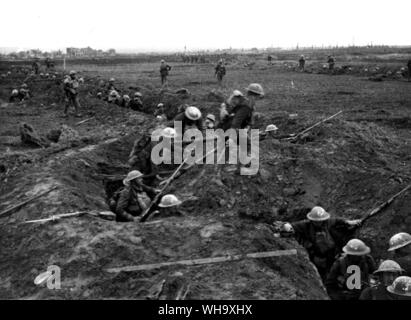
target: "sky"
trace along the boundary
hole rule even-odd
[[[395,45],[411,45],[410,22],[411,0],[284,0],[280,1],[270,0],[143,0],[93,0],[21,0],[17,1],[2,0],[0,6],[3,15],[0,20],[0,47],[23,48],[37,48],[43,50],[63,49],[67,47],[90,47],[100,49],[114,48],[121,52],[138,51],[183,51],[186,45],[187,51],[201,49],[291,47],[299,46],[358,45],[376,44]]]

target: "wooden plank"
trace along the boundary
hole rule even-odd
[[[107,272],[111,273],[126,272],[141,271],[150,270],[158,268],[178,265],[183,266],[190,266],[206,264],[217,263],[232,261],[236,261],[245,259],[266,258],[294,255],[298,254],[296,249],[290,249],[288,250],[282,250],[263,252],[244,254],[216,257],[203,258],[186,260],[175,261],[140,265],[106,269]]]

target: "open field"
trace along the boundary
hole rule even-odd
[[[381,81],[369,81],[369,77],[388,70],[397,71],[404,65],[401,54],[385,60],[381,58],[350,61],[353,71],[333,76],[321,70],[320,60],[307,63],[307,72],[296,72],[294,59],[278,60],[271,66],[262,58],[257,59],[252,67],[243,67],[251,58],[229,62],[223,89],[218,92],[212,63],[194,64],[172,63],[168,91],[161,91],[157,63],[97,64],[68,62],[67,68],[77,70],[86,81],[80,92],[83,118],[62,118],[64,99],[61,85],[56,81],[28,81],[34,97],[22,104],[8,104],[8,96],[12,88],[21,84],[24,75],[17,74],[0,81],[0,211],[54,185],[58,188],[11,214],[0,216],[0,298],[84,299],[93,298],[151,299],[164,279],[166,285],[160,297],[174,299],[183,289],[187,291],[186,299],[328,299],[314,266],[309,261],[305,251],[293,238],[275,238],[270,225],[275,220],[294,221],[304,217],[308,209],[319,204],[338,217],[359,218],[411,182],[411,84],[403,77],[388,77]],[[127,174],[126,162],[134,140],[157,125],[152,112],[159,102],[165,103],[171,117],[180,104],[198,105],[202,112],[217,115],[222,96],[226,97],[235,89],[243,89],[252,82],[262,83],[266,96],[257,102],[258,120],[255,127],[262,129],[273,122],[283,134],[295,133],[343,109],[343,114],[315,129],[302,141],[291,143],[268,139],[260,142],[260,165],[258,175],[248,177],[223,172],[217,176],[213,166],[198,166],[174,182],[169,191],[184,200],[185,216],[164,218],[154,224],[117,223],[88,216],[77,217],[44,224],[21,224],[26,220],[46,218],[54,214],[86,210],[109,210],[106,202],[112,183],[102,178],[101,174]],[[411,194],[407,193],[378,216],[369,220],[357,235],[371,247],[375,258],[384,258],[388,238],[395,233],[411,229]],[[246,260],[189,267],[174,267],[128,273],[111,274],[104,270],[114,267],[295,248],[299,251],[296,256]],[[18,124],[28,122],[42,135],[65,124],[77,131],[77,139],[43,149],[20,144]],[[138,90],[143,94],[144,113],[130,111],[97,99],[99,80],[115,77],[123,95]],[[62,267],[62,290],[35,287],[33,279],[52,264]],[[173,93],[184,87],[191,93],[187,97]],[[1,73],[13,64],[1,63]],[[298,114],[296,121],[290,119],[289,114]],[[87,123],[75,124],[92,117]]]

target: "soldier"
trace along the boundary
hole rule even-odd
[[[34,61],[33,61],[32,65],[32,69],[36,75],[40,72],[39,71],[40,66],[38,61],[36,60]]]
[[[392,284],[391,286],[387,287],[387,289],[395,298],[395,300],[411,300],[411,277],[405,276],[401,276],[397,278],[396,278]]]
[[[30,89],[29,91],[28,87],[26,83],[23,83],[20,87],[18,95],[19,95],[19,97],[20,101],[29,99],[31,96]]]
[[[390,238],[389,243],[389,247],[388,251],[392,254],[392,259],[396,261],[403,267],[405,271],[404,275],[411,276],[411,235],[402,231],[401,233],[396,234]]]
[[[334,69],[335,61],[334,57],[330,55],[329,54],[327,62],[328,64],[329,70],[332,71]]]
[[[110,94],[110,92],[114,91],[118,92],[121,91],[117,89],[114,84],[115,82],[115,78],[110,78],[108,82],[107,89],[107,93]]]
[[[344,253],[333,264],[325,282],[327,290],[331,298],[335,300],[358,300],[363,289],[369,286],[370,276],[376,269],[376,264],[370,253],[370,248],[364,244],[364,242],[358,239],[352,239],[344,246],[343,251]],[[354,282],[359,281],[359,288],[351,287],[350,277],[355,277],[355,269],[350,269],[353,267],[358,267],[360,272],[358,281],[354,279]]]
[[[301,55],[299,61],[299,67],[301,71],[304,71],[305,69],[305,59],[304,55]]]
[[[171,194],[168,194],[163,196],[158,206],[161,210],[153,212],[153,216],[155,215],[159,215],[163,217],[176,216],[176,215],[180,216],[184,215],[178,208],[182,203],[175,195]]]
[[[22,101],[21,100],[19,97],[19,91],[17,89],[13,89],[10,96],[9,101],[10,103]]]
[[[340,230],[343,228],[351,231],[360,225],[360,220],[347,220],[339,218],[331,218],[331,215],[322,208],[323,207],[315,206],[307,215],[307,220],[304,220],[292,223],[286,223],[281,227],[281,231],[294,234],[298,242],[306,249],[311,260],[317,268],[321,276],[324,278],[334,262],[335,257],[338,253],[345,239],[341,239]]]
[[[66,77],[66,78],[63,83],[64,83],[64,89],[66,96],[66,104],[64,112],[64,117],[68,117],[68,110],[70,106],[70,104],[74,106],[76,114],[75,116],[77,117],[81,117],[81,114],[79,113],[80,105],[78,97],[78,92],[79,84],[76,78],[76,73],[73,69],[69,74],[69,77]]]
[[[115,103],[119,100],[120,96],[117,91],[113,90],[112,90],[107,98],[107,102],[110,103]]]
[[[261,141],[264,140],[269,137],[274,137],[274,136],[278,129],[278,127],[273,124],[269,124],[271,125],[267,125],[265,131],[261,133],[260,134],[260,139]]]
[[[153,115],[159,120],[164,121],[162,120],[167,120],[167,117],[164,110],[164,105],[163,103],[159,103],[156,108]]]
[[[378,276],[378,281],[377,285],[370,287],[364,289],[360,296],[359,300],[393,300],[393,298],[389,291],[387,291],[387,287],[391,285],[396,278],[400,276],[403,270],[398,263],[392,260],[386,260],[381,263],[379,268],[373,273]]]
[[[171,66],[168,65],[165,61],[166,60],[161,60],[160,68],[161,82],[162,86],[166,86],[168,82],[167,83],[167,78],[169,74],[170,69],[171,71]]]
[[[125,108],[129,108],[130,102],[131,100],[129,96],[127,95],[123,95],[121,104],[120,106]]]
[[[196,107],[192,106],[188,106],[185,110],[176,115],[172,122],[171,122],[167,125],[170,127],[174,127],[174,122],[177,121],[181,121],[182,127],[182,134],[184,135],[185,131],[190,128],[194,128],[194,127],[201,131],[204,131],[202,116],[202,114],[200,110]]]
[[[218,81],[218,85],[221,86],[222,84],[223,77],[224,77],[226,73],[226,69],[225,67],[222,59],[220,59],[216,67],[215,68],[215,76],[216,76]]]
[[[407,64],[408,74],[408,81],[411,81],[411,59],[409,59]]]
[[[116,193],[110,201],[110,208],[117,214],[117,221],[121,222],[134,221],[136,216],[140,215],[147,209],[151,202],[151,200],[159,191],[143,184],[142,179],[143,174],[139,170],[135,170],[128,173],[127,177],[123,181],[124,187]]]
[[[214,129],[216,120],[215,116],[212,114],[208,114],[206,117],[205,121],[205,125],[207,129]]]
[[[268,55],[267,60],[268,60],[268,64],[271,65],[272,63],[272,56],[270,55]]]
[[[139,92],[135,92],[134,95],[133,99],[130,102],[129,107],[133,110],[138,111],[142,111],[143,109],[143,104],[141,98],[142,100],[142,94]]]

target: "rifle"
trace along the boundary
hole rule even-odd
[[[76,212],[68,213],[53,215],[51,217],[43,219],[31,220],[22,222],[23,224],[34,223],[41,223],[51,221],[56,221],[65,218],[77,216],[81,216],[87,214],[89,214],[93,216],[98,216],[108,218],[114,218],[115,214],[109,211],[104,211],[100,212],[96,211],[78,211]]]
[[[367,220],[373,216],[380,212],[390,204],[398,197],[405,192],[410,188],[411,188],[411,184],[410,184],[399,192],[394,195],[388,199],[388,200],[381,204],[377,207],[370,211],[365,217],[361,219],[361,225]]]
[[[327,121],[335,117],[343,112],[342,110],[329,117],[318,122],[306,129],[302,131],[297,134],[295,134],[291,137],[283,139],[284,140],[294,140],[298,138],[300,136],[304,134],[310,130]]]

